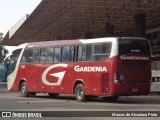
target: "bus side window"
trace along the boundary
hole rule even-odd
[[[81,45],[79,46],[78,47],[78,61],[86,61],[86,45]]]
[[[98,44],[94,45],[93,61],[98,61],[106,59],[109,57],[111,50],[111,43],[101,43],[103,44]]]
[[[28,63],[33,63],[33,49],[29,49],[29,52]]]
[[[76,61],[77,63],[78,59],[78,55],[79,49],[78,51],[79,46],[75,46],[75,52],[74,56],[75,54],[74,61]]]
[[[75,57],[75,53],[76,51],[75,46],[71,46],[70,49],[70,61],[73,62],[77,59]]]
[[[45,63],[46,61],[46,54],[47,56],[46,49],[45,48],[41,48],[40,51],[40,63]]]
[[[54,62],[61,62],[61,48],[60,47],[56,47],[54,50]]]
[[[91,61],[92,59],[92,45],[87,45],[87,56],[86,57],[87,61]]]
[[[54,49],[50,47],[51,48],[46,48],[46,55],[47,53],[46,58],[46,63],[53,63],[53,59]]]
[[[40,53],[40,49],[33,49],[33,53],[34,55],[33,59],[33,63],[39,63]]]
[[[62,62],[69,62],[70,54],[70,47],[63,47],[62,52]]]
[[[21,63],[24,64],[28,63],[28,50],[24,50],[21,60]]]
[[[111,48],[110,49],[111,45],[109,43],[106,43],[102,44],[102,53],[108,54],[109,56],[110,52]]]
[[[94,54],[100,54],[102,49],[101,48],[101,44],[97,44],[99,45],[94,45]]]

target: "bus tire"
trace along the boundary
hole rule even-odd
[[[24,97],[28,97],[29,95],[27,86],[26,82],[23,82],[21,85],[20,91],[22,96]]]
[[[120,96],[110,96],[108,97],[103,97],[103,100],[109,102],[116,102],[119,97]]]
[[[78,84],[75,88],[75,96],[77,101],[84,101],[85,99],[85,92],[83,84]]]

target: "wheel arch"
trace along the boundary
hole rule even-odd
[[[25,82],[27,81],[25,79],[21,79],[19,82],[18,90],[20,91],[21,87],[21,85],[24,81]]]
[[[73,94],[75,94],[75,87],[79,84],[83,84],[84,86],[84,83],[82,79],[77,79],[74,83],[73,88],[72,92],[73,90]]]

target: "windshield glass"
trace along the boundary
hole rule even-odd
[[[16,49],[18,50],[13,51],[9,61],[8,71],[8,75],[9,74],[14,71],[14,70],[16,66],[17,61],[21,51],[21,49]]]

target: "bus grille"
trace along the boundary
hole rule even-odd
[[[107,73],[105,73],[101,75],[102,83],[101,81],[102,84],[102,88],[101,86],[102,90],[102,93],[107,93],[109,88],[108,89],[109,76]]]

